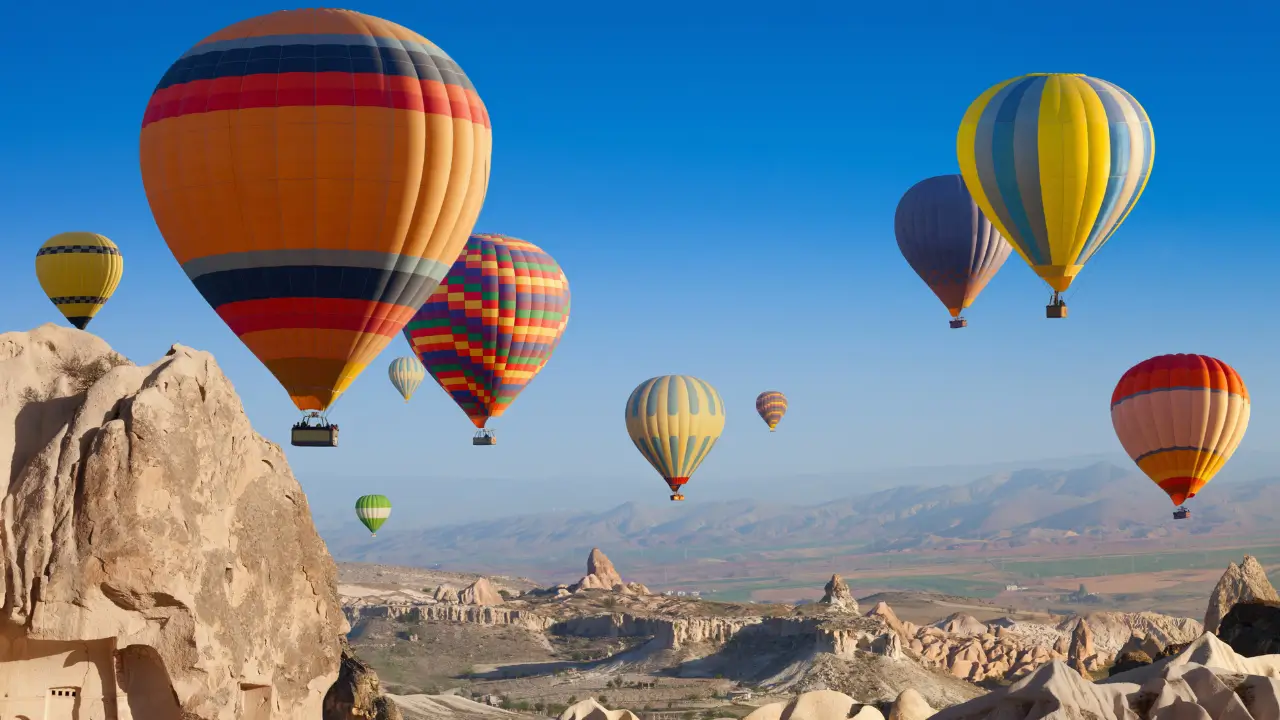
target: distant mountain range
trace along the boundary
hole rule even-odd
[[[1021,470],[993,474],[963,485],[905,486],[808,506],[792,506],[746,500],[717,502],[695,499],[680,504],[646,505],[631,501],[603,512],[542,513],[440,527],[397,529],[393,518],[374,539],[349,527],[321,529],[337,559],[429,566],[438,563],[447,568],[498,564],[517,568],[580,563],[591,546],[605,547],[611,555],[640,554],[655,560],[681,553],[720,558],[792,547],[861,547],[868,552],[949,546],[984,541],[991,550],[1083,536],[1104,540],[1161,537],[1170,534],[1250,535],[1274,527],[1280,518],[1280,478],[1214,484],[1191,504],[1195,515],[1185,524],[1171,525],[1172,503],[1144,476],[1105,462],[1071,470]]]

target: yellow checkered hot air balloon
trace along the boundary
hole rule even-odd
[[[45,242],[36,254],[36,274],[42,289],[72,325],[83,330],[96,315],[118,287],[123,271],[123,259],[119,248],[109,239],[99,234],[90,232],[65,232],[57,235]]]
[[[1132,95],[1112,83],[1080,74],[1034,73],[1001,82],[985,91],[972,103],[963,117],[957,136],[958,161],[965,184],[983,213],[1041,278],[1054,290],[1047,317],[1066,317],[1066,307],[1061,297],[1090,258],[1110,239],[1134,207],[1148,182],[1154,159],[1154,135],[1148,114]]]

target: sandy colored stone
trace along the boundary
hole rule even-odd
[[[830,690],[819,690],[799,694],[788,703],[779,720],[844,720],[850,716],[850,711],[856,703],[852,698],[842,693]]]
[[[458,594],[458,603],[466,605],[497,606],[502,604],[504,600],[487,578],[481,577]]]
[[[442,584],[436,588],[433,594],[433,598],[440,602],[451,603],[455,603],[459,602],[459,590],[448,584]]]
[[[850,612],[857,613],[859,609],[858,604],[846,582],[838,574],[834,574],[824,587],[824,596],[820,599],[819,603]]]
[[[375,671],[356,656],[344,638],[341,642],[342,655],[338,678],[325,695],[322,720],[404,720],[399,707],[382,693],[379,679]]]
[[[593,548],[589,555],[587,563],[587,574],[572,587],[572,591],[597,589],[606,590],[612,590],[617,586],[625,586],[623,579],[607,556],[598,548]]]
[[[1257,600],[1280,601],[1280,597],[1268,579],[1262,566],[1253,556],[1245,555],[1241,564],[1231,563],[1216,585],[1210,596],[1203,623],[1203,629],[1207,632],[1217,632],[1222,620],[1234,605],[1239,602]]]
[[[136,366],[115,354],[105,342],[89,333],[48,324],[33,331],[0,334],[0,550],[5,569],[0,575],[0,688],[24,687],[24,694],[0,698],[0,717],[44,717],[51,687],[76,687],[80,720],[316,720],[339,668],[339,637],[348,627],[337,600],[335,566],[312,524],[308,504],[280,449],[254,432],[235,391],[210,354],[177,345],[152,365]],[[24,706],[31,694],[38,709]]]
[[[887,720],[927,720],[936,712],[921,695],[913,688],[907,688],[901,692],[892,705]]]

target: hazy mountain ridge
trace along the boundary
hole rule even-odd
[[[602,512],[541,513],[442,527],[393,531],[390,523],[375,541],[354,532],[333,532],[326,538],[332,551],[341,559],[412,563],[449,562],[499,557],[553,559],[593,546],[651,553],[687,551],[746,552],[812,544],[818,539],[828,546],[863,545],[872,550],[932,546],[957,541],[985,541],[1024,544],[1075,534],[1109,539],[1156,537],[1173,532],[1241,534],[1261,529],[1280,519],[1280,478],[1214,485],[1193,503],[1193,523],[1170,528],[1171,503],[1143,476],[1104,462],[1073,470],[1024,470],[992,474],[964,485],[905,486],[808,506],[792,506],[748,500],[714,501],[698,500],[676,505],[642,505],[631,501]]]

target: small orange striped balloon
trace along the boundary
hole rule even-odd
[[[1195,496],[1224,465],[1240,444],[1250,418],[1250,401],[1247,389],[1238,373],[1224,362],[1208,356],[1189,354],[1174,354],[1154,357],[1136,365],[1125,373],[1114,390],[1111,403],[1111,415],[1116,433],[1125,450],[1145,474],[1149,477],[1178,505]]]
[[[778,391],[765,391],[756,398],[756,407],[757,411],[767,424],[771,432],[775,431],[778,424],[786,413],[788,406],[787,400],[784,394]]]

